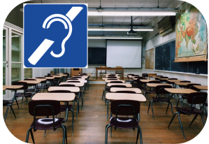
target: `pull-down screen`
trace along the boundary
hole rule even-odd
[[[112,67],[121,66],[125,68],[141,68],[141,41],[137,41],[119,40],[107,40],[107,57],[106,66],[108,67]]]

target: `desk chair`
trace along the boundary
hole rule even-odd
[[[148,76],[148,73],[142,73],[142,77],[145,78],[149,77]]]
[[[106,125],[105,132],[105,144],[109,143],[108,142],[108,129],[110,126],[111,130],[110,128],[111,138],[112,136],[112,127],[114,127],[116,131],[117,128],[126,129],[131,129],[135,130],[136,127],[137,129],[137,133],[136,144],[138,143],[138,138],[140,133],[140,144],[144,143],[143,142],[142,137],[142,132],[140,126],[138,125],[137,114],[140,113],[140,104],[138,101],[124,100],[116,100],[111,102],[111,113],[115,115],[115,117],[112,117],[111,115],[110,122],[110,123]],[[134,117],[132,118],[118,117],[118,115],[122,115],[125,116],[130,115]]]
[[[41,91],[40,87],[41,88],[40,86],[39,88],[36,86],[31,86],[33,87],[29,87],[27,90],[27,92],[33,93],[31,94],[34,95],[36,93]],[[36,81],[36,79],[32,79],[28,78],[23,80],[32,81]],[[29,84],[28,86],[30,86]]]
[[[66,102],[65,105],[60,105],[60,112],[66,112],[66,119],[62,121],[65,122],[66,122],[68,118],[67,109],[68,107],[68,111],[69,109],[72,113],[72,135],[73,135],[74,121],[74,113],[73,109],[75,104],[75,101],[73,101],[73,105],[68,105]],[[52,90],[54,91],[50,91],[50,93],[73,93],[71,91],[59,90]]]
[[[75,100],[77,103],[77,109],[76,118],[78,116],[79,110],[79,102],[81,94],[80,95],[81,92],[77,93],[75,93],[76,97],[75,96]],[[67,87],[77,87],[73,84],[68,84],[64,85],[62,85],[60,86]]]
[[[31,135],[31,137],[34,144],[35,142],[32,130],[33,128],[34,132],[37,130],[48,130],[53,129],[54,131],[58,128],[61,127],[63,130],[63,144],[67,143],[67,130],[66,126],[62,125],[64,118],[55,118],[54,115],[58,115],[60,112],[60,102],[56,101],[48,100],[43,100],[39,101],[30,101],[29,104],[29,112],[34,118],[34,119],[30,127],[27,132],[26,139],[26,143],[28,143],[29,137],[29,132]],[[38,116],[46,116],[47,118],[36,118]],[[48,117],[48,116],[52,116],[52,118],[48,118]]]
[[[164,88],[172,88],[172,86],[164,85],[160,85],[162,86],[157,86],[155,89],[156,93],[156,97],[152,97],[152,99],[149,104],[147,113],[149,113],[150,105],[151,105],[153,120],[154,118],[153,103],[156,102],[164,102],[168,103],[168,104],[166,111],[166,115],[170,104],[171,106],[171,110],[173,115],[173,109],[171,101],[170,103],[171,96],[169,96],[169,92],[165,91]],[[166,95],[165,97],[161,97],[161,95]]]
[[[46,85],[47,80],[45,81],[41,81],[41,85],[36,87],[41,91],[39,92],[43,91],[43,93],[45,89],[46,90],[50,87]],[[35,77],[41,79],[45,79],[45,77]]]
[[[12,85],[22,85],[24,86],[20,89],[18,90],[23,90],[23,92],[17,92],[14,96],[14,100],[15,100],[19,110],[19,105],[17,99],[17,97],[22,97],[22,103],[23,101],[23,97],[24,99],[25,97],[27,102],[27,98],[33,98],[31,97],[33,96],[32,93],[28,92],[27,93],[28,88],[28,84],[25,82],[13,82]],[[12,103],[13,105],[13,100]]]
[[[14,111],[12,107],[12,101],[7,100],[3,100],[3,107],[6,106],[7,106],[7,109],[4,116],[4,122],[6,120],[9,108],[10,107],[15,118],[16,120],[16,116]]]
[[[176,115],[178,115],[178,118],[179,122],[183,135],[184,139],[186,140],[183,128],[180,117],[180,114],[186,115],[190,116],[190,115],[194,114],[195,116],[191,122],[189,126],[189,128],[197,117],[199,115],[200,115],[202,119],[203,125],[205,125],[205,121],[203,117],[203,112],[204,108],[207,98],[207,93],[203,92],[196,92],[198,93],[193,93],[189,94],[187,99],[187,103],[191,105],[188,107],[175,107],[175,108],[177,111],[173,116],[167,128],[169,129],[170,126],[172,122]],[[197,110],[196,105],[203,105],[199,110],[198,108]]]
[[[187,99],[188,98],[188,94],[183,94],[183,96],[182,94],[180,98],[178,98],[178,102],[177,102],[176,106],[177,108],[180,100],[181,102],[181,106],[183,106],[183,100]],[[193,86],[195,85],[202,85],[200,84],[189,84],[185,86],[185,88],[192,89],[198,92],[201,91]]]

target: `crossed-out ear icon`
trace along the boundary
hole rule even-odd
[[[63,56],[65,52],[65,44],[66,42],[70,37],[72,33],[72,25],[71,23],[80,12],[83,8],[81,7],[77,7],[74,6],[67,12],[66,16],[61,14],[53,14],[47,17],[43,23],[42,27],[45,29],[51,28],[50,27],[52,23],[57,21],[62,23],[64,25],[65,29],[68,29],[68,33],[66,37],[63,40],[61,44],[61,51],[59,54],[55,54],[52,50],[50,53],[53,57],[58,58]],[[39,61],[52,45],[54,42],[53,40],[45,39],[43,41],[38,47],[32,54],[28,59],[29,62],[34,65]]]

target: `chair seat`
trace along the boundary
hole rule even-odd
[[[176,110],[183,114],[188,114],[186,115],[190,114],[191,108],[192,107],[175,107]],[[194,108],[194,111],[193,109],[192,114],[202,114],[202,111],[198,109]]]
[[[31,97],[32,95],[32,93],[25,92],[27,93],[23,94],[25,93],[16,93],[16,95],[14,96],[19,97]]]
[[[34,127],[34,122],[35,122],[35,128],[40,130],[48,130],[53,129],[53,118],[37,118],[39,119],[34,119],[36,120],[31,124],[32,129],[33,127],[34,129],[33,125]],[[61,127],[60,126],[62,123],[64,119],[62,118],[55,118],[55,123],[54,121],[55,128]]]
[[[169,99],[164,97],[157,97],[159,98],[155,97],[152,97],[152,99],[156,102],[169,102]]]
[[[67,107],[66,105],[60,105],[60,110],[61,112],[65,112]],[[72,105],[68,105],[68,112],[72,107]]]
[[[133,127],[133,123],[134,121],[134,126],[137,127],[138,126],[138,122],[135,118],[135,120],[131,118],[122,118],[118,117],[117,119],[117,123],[116,126],[117,124],[117,128],[128,129],[132,129]],[[112,117],[111,116],[110,121],[111,126],[113,126],[114,128],[116,121],[116,117]]]
[[[3,106],[7,106],[8,104],[12,104],[12,101],[10,100],[3,100]]]

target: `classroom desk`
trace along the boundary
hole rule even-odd
[[[25,82],[29,85],[36,85],[42,82],[40,81],[42,80],[34,80],[36,81],[30,80],[21,80],[18,82]]]
[[[52,80],[56,77],[44,77],[48,80]]]
[[[154,80],[154,82],[159,80],[155,80],[145,79],[147,80],[143,79],[140,79],[140,81],[144,83],[153,82]]]
[[[168,82],[174,83],[179,82],[184,80],[171,80],[167,79],[167,83]]]
[[[47,80],[46,78],[29,78],[27,79],[35,80],[43,82]]]
[[[154,87],[154,88],[158,86],[164,85],[171,86],[170,84],[166,84],[154,83],[147,83],[147,86],[150,87]]]
[[[87,80],[81,79],[77,80],[68,80],[65,82],[77,81],[79,81],[81,83],[87,83]]]
[[[128,83],[108,83],[107,86],[109,87],[115,85],[122,85],[128,87],[132,87],[132,85]]]
[[[170,78],[163,78],[159,77],[158,79],[162,81],[166,81]]]
[[[84,83],[76,83],[66,82],[62,82],[58,85],[60,86],[65,85],[72,85],[72,84],[76,86],[74,87],[83,87],[84,85]]]
[[[191,89],[187,89],[175,88],[165,88],[165,90],[172,94],[188,94],[193,93],[198,91],[196,91]]]
[[[194,87],[200,90],[208,90],[208,86],[198,85],[194,85]]]
[[[81,92],[80,91],[79,87],[68,87],[56,86],[52,86],[48,88],[49,93],[50,92],[53,91],[57,91],[61,90],[68,91],[75,93]]]
[[[35,94],[32,98],[33,101],[42,100],[53,100],[61,102],[67,102],[66,115],[66,119],[62,122],[66,122],[68,118],[68,102],[74,101],[75,97],[75,94],[73,93],[39,93]],[[74,117],[72,117],[72,123],[74,123]]]
[[[98,70],[111,70],[118,71],[122,71],[122,75],[121,75],[123,79],[124,77],[124,68],[107,68],[109,67],[106,68],[96,67],[96,80],[98,77]]]
[[[125,83],[125,81],[123,80],[107,80],[106,78],[105,82],[108,83],[110,83],[112,81],[119,81],[123,83]]]
[[[179,82],[175,82],[175,84],[180,86],[181,87],[185,87],[189,84],[194,84],[194,85],[198,83],[187,83]]]
[[[24,86],[20,85],[3,85],[3,90],[17,90],[22,88]]]
[[[146,101],[146,97],[145,99],[144,95],[140,94],[136,94],[124,93],[106,93],[105,97],[107,100],[107,120],[108,118],[109,106],[109,102],[115,100],[131,100],[135,101],[144,102]]]
[[[110,92],[125,91],[134,91],[136,93],[142,93],[142,91],[138,88],[116,88],[114,87],[110,89]]]
[[[145,102],[146,100],[145,96],[141,94],[135,94],[121,93],[106,93],[106,96],[105,96],[107,100],[130,100],[142,102]]]
[[[87,78],[83,77],[79,78],[75,78],[75,76],[70,78],[74,78],[80,80],[85,80]]]

